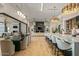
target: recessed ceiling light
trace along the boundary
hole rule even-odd
[[[18,11],[17,12],[17,13],[20,17],[25,18],[26,18],[24,14],[22,12]]]

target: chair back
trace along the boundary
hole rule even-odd
[[[21,37],[18,35],[13,35],[12,40],[21,40]]]
[[[52,41],[52,43],[56,43],[56,40],[55,36],[52,35],[51,37]]]
[[[71,48],[71,44],[66,43],[63,39],[57,38],[56,39],[57,45],[59,49],[64,50],[66,50]]]

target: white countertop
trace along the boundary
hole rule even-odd
[[[62,40],[63,40],[69,43],[72,43],[72,36],[70,35],[66,35],[55,33],[56,34],[51,34],[54,36],[61,39]]]
[[[73,35],[65,34],[54,33],[50,34],[56,37],[64,40],[65,41],[70,43],[75,42],[79,42],[79,36],[77,37],[75,37],[71,36]]]
[[[79,37],[74,37],[71,39],[75,42],[79,42]]]
[[[79,50],[78,46],[79,47],[78,45],[75,46],[76,42],[77,43],[79,44],[79,36],[73,37],[72,35],[66,34],[53,33],[52,32],[51,36],[56,36],[54,37],[59,38],[65,42],[71,45],[72,51],[72,55],[75,56],[75,48],[78,50]],[[79,52],[78,52],[78,53],[79,53]]]

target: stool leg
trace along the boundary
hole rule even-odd
[[[55,52],[54,54],[56,55],[56,47],[54,48],[55,50],[54,49]]]
[[[59,56],[59,51],[60,53],[59,49],[57,52],[57,56]]]

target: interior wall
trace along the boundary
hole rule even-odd
[[[0,13],[0,36],[2,36],[2,34],[5,30],[5,26],[4,23],[5,19],[3,14],[2,16]]]
[[[31,35],[34,34],[34,28],[35,22],[33,21],[31,21],[29,26],[30,28]]]
[[[5,15],[6,19],[6,24],[8,32],[10,32],[10,33],[14,31],[20,32],[19,31],[19,21],[16,20],[6,16]],[[17,28],[12,28],[15,26],[17,26]]]
[[[11,32],[15,31],[19,32],[19,27],[19,23],[16,23],[12,22],[14,23],[9,24],[11,23],[7,23],[7,26],[8,32],[12,33]],[[13,28],[13,26],[17,26],[18,28],[16,29],[17,28]]]
[[[44,23],[45,27],[45,32],[50,32],[50,22],[49,21],[45,21]]]
[[[3,30],[5,33],[5,25],[4,20],[6,20],[7,31],[10,33],[14,31],[15,31],[19,32],[19,24],[20,22],[16,20],[6,16],[1,14],[0,17],[0,23],[3,23],[4,25],[4,30]],[[26,24],[22,23],[21,24],[21,29],[22,33],[26,34]],[[17,26],[18,28],[13,28],[13,26]],[[0,32],[0,36],[1,36],[3,32],[1,34]],[[0,26],[1,28],[3,25]]]
[[[24,34],[26,34],[26,24],[21,23],[21,32]]]
[[[35,35],[36,33],[35,34],[34,29],[35,21],[30,21],[30,24],[29,22],[30,25],[29,24],[30,29],[31,35]],[[50,21],[44,21],[45,28],[45,32],[49,32],[50,30]]]
[[[15,31],[19,31],[19,25],[19,21],[17,21],[11,18],[4,15],[0,14],[0,23],[3,23],[4,25],[4,33],[5,31],[5,21],[6,23],[6,24],[8,32],[10,32],[10,33],[14,31],[15,30]],[[18,28],[16,29],[13,28],[13,26],[17,26]]]

